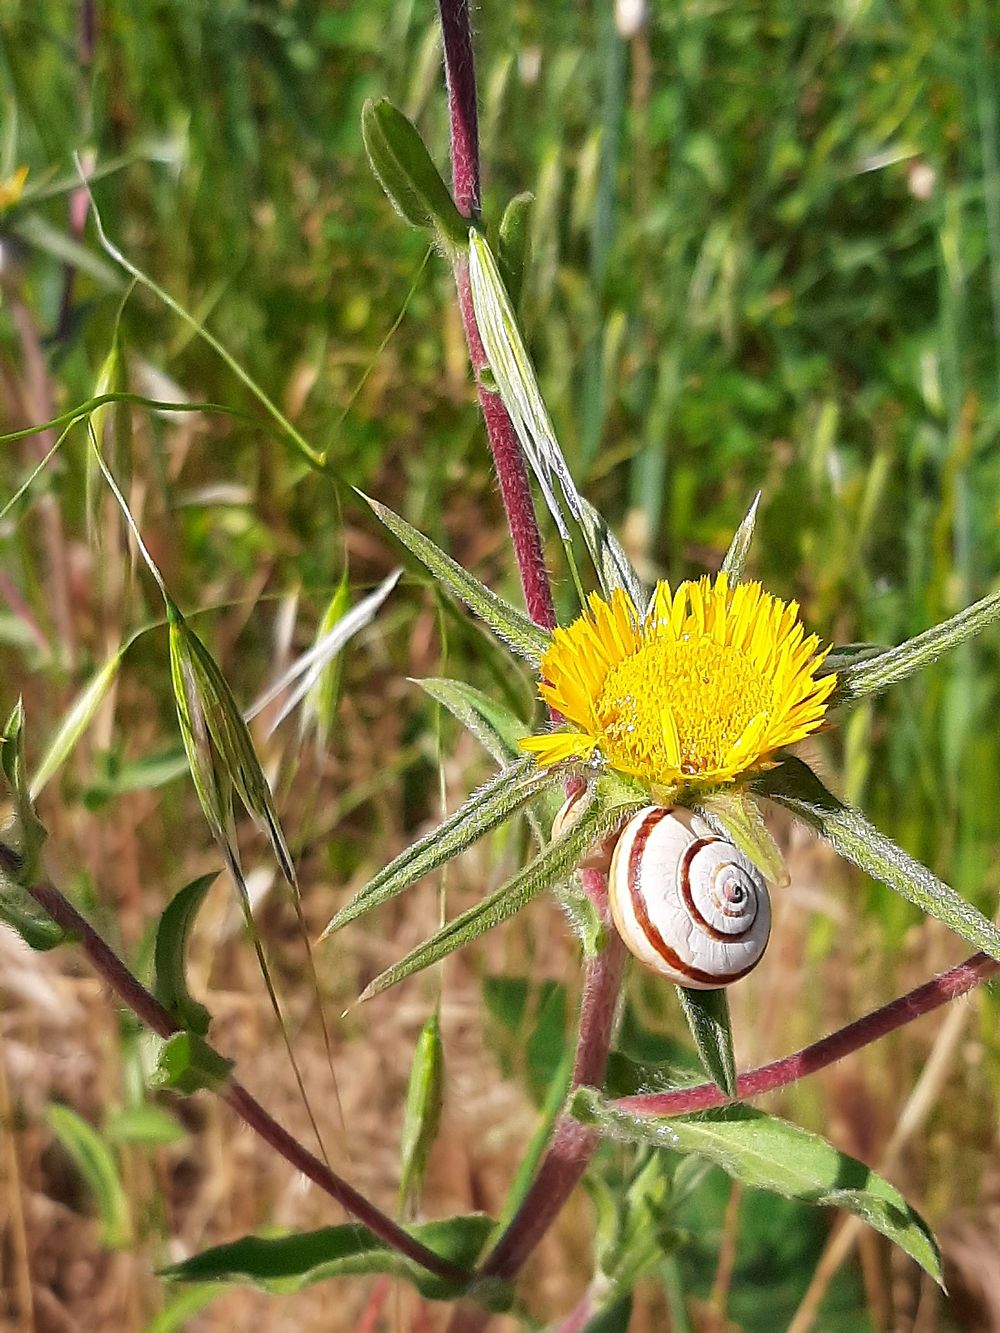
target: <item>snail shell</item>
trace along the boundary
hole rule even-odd
[[[583,787],[568,797],[556,815],[552,827],[551,840],[555,841],[570,829],[579,819],[586,807],[589,793],[586,787]],[[606,876],[609,872],[617,832],[613,832],[592,846],[578,863],[578,868],[597,870]]]
[[[635,814],[623,829],[613,854],[608,893],[614,922],[626,946],[642,963],[679,985],[695,989],[709,989],[729,985],[753,970],[767,946],[771,919],[769,895],[762,874],[734,844],[716,834],[704,820],[685,809],[650,806]]]

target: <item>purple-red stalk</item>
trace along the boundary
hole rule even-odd
[[[527,612],[534,622],[549,630],[555,626],[555,612],[526,464],[512,424],[499,395],[483,386],[480,378],[488,363],[476,322],[472,303],[467,257],[456,254],[454,272],[460,310],[479,399],[520,574]],[[481,201],[476,78],[467,0],[439,0],[451,135],[452,189],[457,209],[470,220],[478,217]]]
[[[218,1093],[238,1115],[296,1169],[301,1172],[388,1245],[435,1275],[454,1282],[467,1283],[469,1274],[419,1242],[304,1147],[278,1123],[242,1085],[231,1079]],[[150,1029],[165,1039],[181,1030],[168,1012],[139,981],[87,921],[55,886],[44,882],[26,890],[48,915],[79,943],[94,968],[119,999]]]

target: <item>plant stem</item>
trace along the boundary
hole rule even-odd
[[[596,1132],[563,1114],[555,1124],[552,1139],[536,1174],[512,1220],[479,1270],[485,1278],[513,1278],[551,1225],[580,1180],[600,1140]],[[606,922],[607,936],[602,951],[586,960],[572,1087],[602,1086],[615,1025],[622,976],[627,955],[621,939],[610,922],[607,904],[607,882],[604,873],[590,869],[581,872],[584,888]],[[449,1326],[449,1333],[477,1333],[490,1321],[488,1312],[468,1305],[459,1307]]]
[[[555,612],[525,460],[512,423],[498,394],[484,387],[480,375],[488,366],[473,309],[466,256],[456,253],[453,265],[458,299],[471,362],[477,382],[478,395],[518,565],[528,615],[547,630],[555,626]],[[439,0],[451,134],[452,188],[456,206],[463,215],[473,219],[478,216],[481,200],[476,81],[469,15],[468,0]]]
[[[886,1005],[799,1052],[738,1077],[738,1097],[743,1099],[771,1091],[814,1073],[969,991],[1000,973],[1000,962],[981,952]],[[482,1274],[512,1278],[528,1258],[572,1191],[600,1142],[596,1133],[568,1117],[562,1117],[545,1161],[509,1227],[482,1266]],[[616,1108],[659,1118],[693,1113],[724,1105],[728,1100],[713,1083],[670,1092],[621,1098],[612,1103]],[[476,1333],[488,1323],[489,1314],[467,1307],[459,1310],[449,1328],[449,1333]]]
[[[950,970],[797,1053],[739,1076],[737,1083],[739,1099],[762,1095],[818,1071],[965,993],[1000,973],[1000,963],[984,953],[978,953]],[[712,1083],[660,1094],[638,1095],[620,1099],[613,1103],[617,1108],[658,1117],[683,1115],[720,1106],[730,1100]]]
[[[303,1146],[276,1121],[237,1080],[231,1080],[218,1093],[239,1116],[297,1170],[303,1173],[383,1242],[435,1275],[455,1283],[467,1283],[469,1274],[420,1243]],[[31,896],[65,931],[77,939],[92,966],[121,1001],[150,1029],[165,1039],[181,1030],[169,1013],[137,979],[89,923],[54,885],[43,883],[27,888]]]

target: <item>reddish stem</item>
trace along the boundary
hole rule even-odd
[[[828,1066],[921,1016],[966,993],[1000,972],[1000,962],[983,953],[978,953],[952,969],[799,1052],[740,1076],[737,1081],[738,1099],[757,1096],[788,1084]],[[724,1105],[730,1100],[711,1083],[664,1093],[632,1096],[614,1101],[615,1108],[658,1117],[683,1115]]]
[[[531,619],[548,630],[556,626],[554,608],[524,455],[500,396],[481,385],[480,376],[488,364],[472,306],[467,258],[456,253],[453,266],[460,309],[480,404],[518,564],[527,611]],[[467,0],[439,0],[451,133],[452,185],[456,206],[463,215],[472,218],[478,216],[481,201],[476,79]]]
[[[740,1100],[774,1090],[822,1069],[963,994],[1000,973],[1000,962],[981,952],[921,986],[799,1052],[737,1078]],[[483,1272],[511,1279],[528,1258],[582,1174],[599,1141],[596,1133],[565,1116],[560,1122],[552,1149],[514,1219],[483,1267]],[[658,1118],[688,1114],[724,1105],[729,1101],[713,1084],[704,1084],[690,1089],[618,1099],[611,1104],[617,1109]],[[454,1320],[449,1333],[478,1333],[489,1317],[468,1309]]]
[[[421,1244],[297,1141],[234,1079],[218,1093],[232,1109],[283,1157],[393,1249],[445,1280],[461,1283],[468,1282],[469,1274]],[[120,1000],[148,1027],[165,1039],[180,1030],[169,1013],[132,973],[63,894],[52,885],[44,882],[27,890],[52,919],[79,942],[90,963]]]

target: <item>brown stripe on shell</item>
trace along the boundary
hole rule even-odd
[[[754,969],[759,959],[752,960],[743,970],[721,976],[695,967],[680,957],[666,942],[650,918],[640,891],[640,860],[652,831],[664,817],[672,812],[670,807],[658,807],[648,812],[636,833],[630,851],[627,869],[627,880],[632,906],[638,924],[649,944],[672,970],[689,979],[708,985],[728,984],[740,979]]]
[[[712,836],[698,839],[688,847],[683,856],[679,870],[679,887],[684,902],[693,920],[712,938],[723,943],[738,943],[752,930],[756,919],[756,904],[753,918],[743,931],[737,934],[722,931],[713,925],[703,916],[695,902],[690,882],[690,870],[693,859],[702,849],[715,843],[725,843],[724,839]]]

